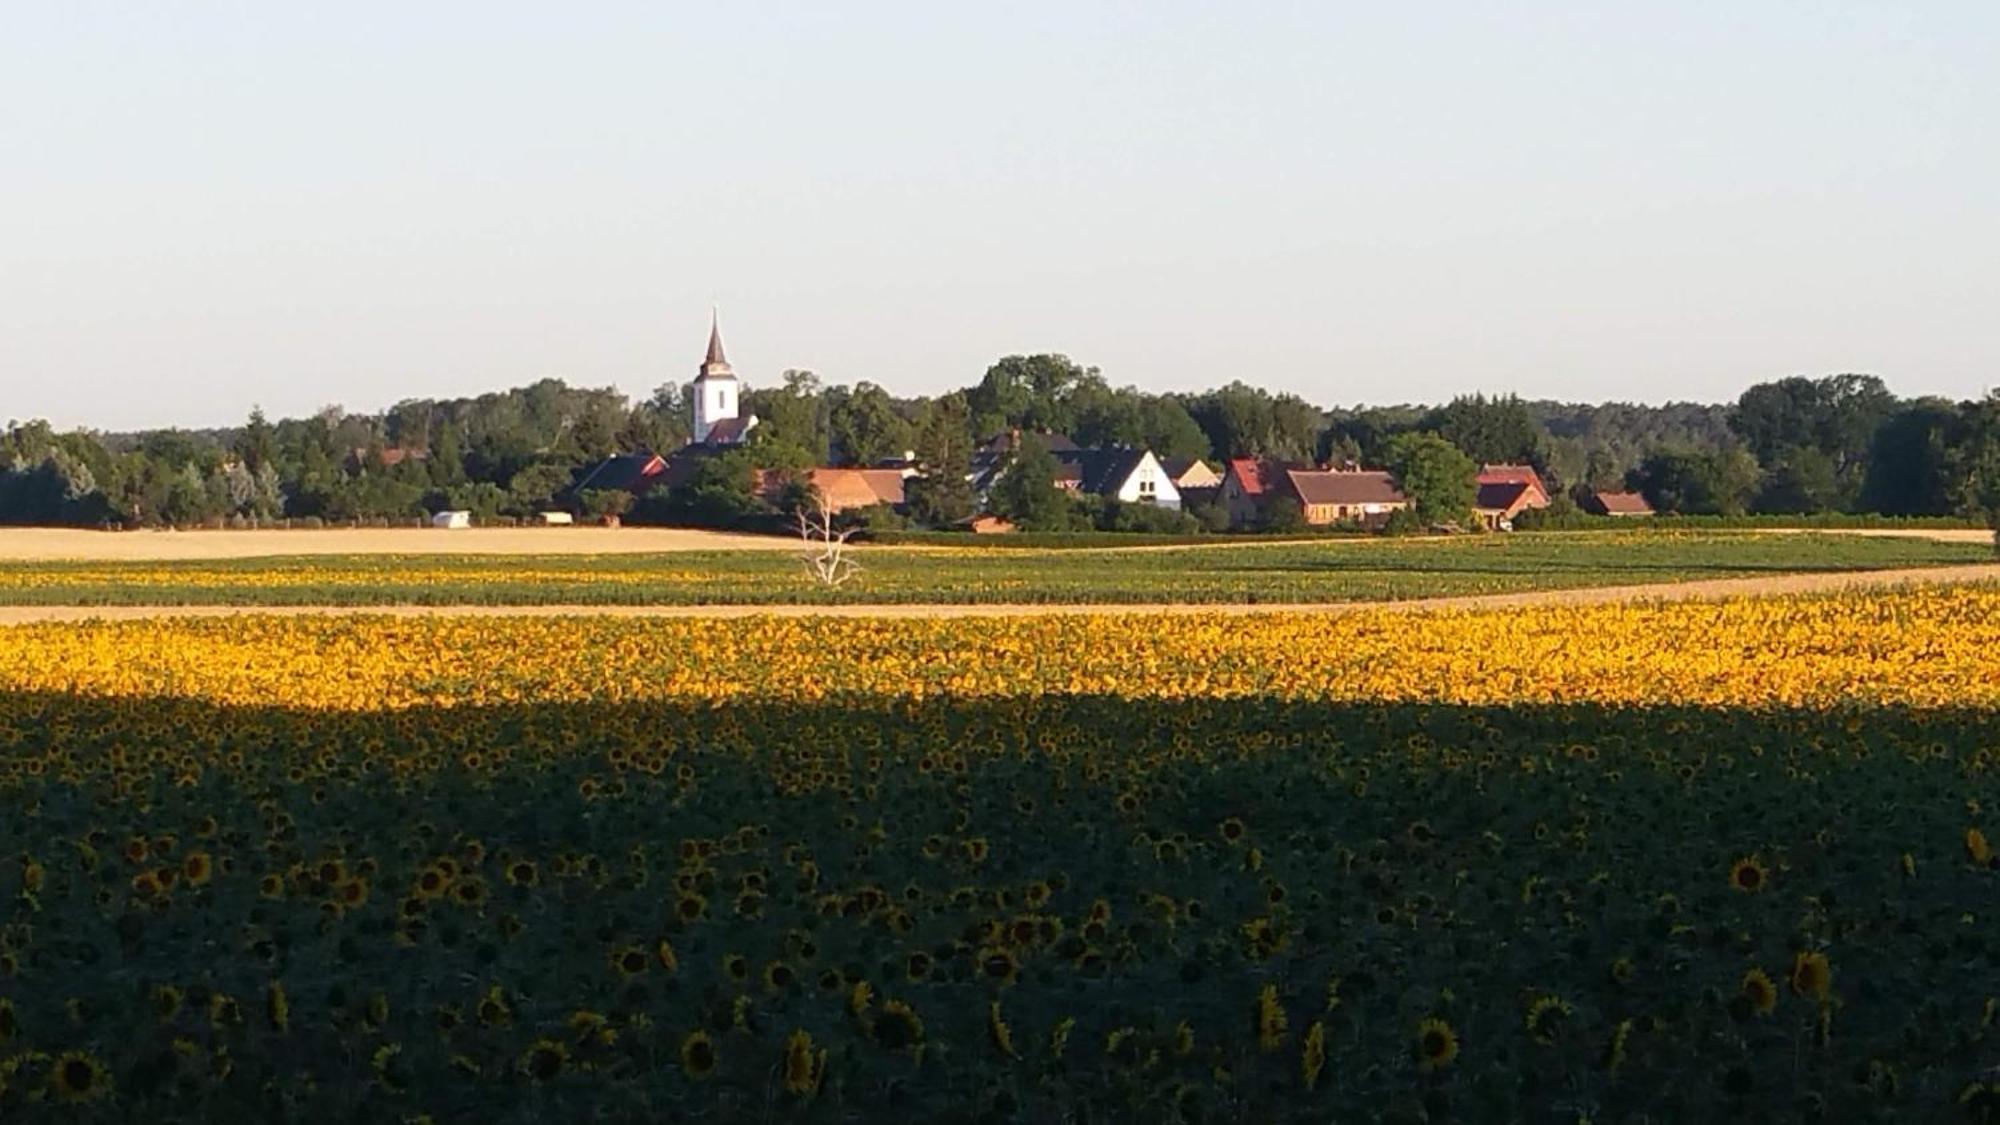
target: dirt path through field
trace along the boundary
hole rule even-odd
[[[1394,601],[1281,604],[958,604],[670,606],[376,606],[372,607],[140,606],[38,606],[0,607],[0,626],[32,623],[271,615],[380,615],[404,617],[534,617],[585,616],[665,618],[830,617],[946,618],[955,617],[1013,617],[1097,613],[1194,614],[1349,613],[1367,611],[1409,612],[1450,609],[1497,609],[1644,601],[1698,600],[1880,588],[1917,584],[2000,582],[2000,563],[1956,566],[1769,576],[1425,598]]]

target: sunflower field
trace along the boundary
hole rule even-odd
[[[1423,614],[1091,616],[953,620],[259,617],[0,628],[0,1121],[288,1122],[783,1121],[1986,1121],[2000,1115],[2000,589],[1936,587],[1829,597]]]

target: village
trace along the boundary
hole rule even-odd
[[[1069,495],[1175,511],[1212,510],[1221,529],[1246,531],[1302,527],[1380,530],[1413,505],[1391,472],[1347,461],[1328,465],[1264,458],[1227,458],[1218,467],[1201,458],[1157,456],[1151,449],[1124,445],[1084,448],[1063,433],[1013,430],[989,436],[972,454],[966,476],[978,510],[955,526],[976,534],[1005,534],[1017,529],[1011,521],[990,511],[990,498],[1028,442],[1054,459],[1053,487]],[[707,350],[690,387],[692,438],[673,450],[643,449],[608,457],[577,478],[571,493],[616,491],[637,499],[690,484],[706,462],[752,441],[760,424],[756,414],[742,411],[745,392],[726,355],[718,322],[712,324]],[[802,484],[822,513],[849,517],[868,510],[904,511],[909,498],[908,485],[927,473],[913,450],[868,464],[819,464],[799,474],[759,469],[754,487],[767,502],[778,504],[784,489]],[[1479,464],[1471,510],[1478,530],[1511,531],[1522,513],[1549,508],[1556,493],[1536,468],[1526,463]],[[1586,490],[1576,498],[1582,512],[1620,519],[1653,515],[1643,495],[1628,491]],[[439,513],[438,526],[470,526],[466,513]],[[545,513],[545,522],[569,522],[568,512]]]

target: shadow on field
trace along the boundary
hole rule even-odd
[[[0,697],[0,886],[24,923],[4,930],[9,1067],[0,1117],[53,1117],[63,1051],[102,1063],[104,1087],[63,1120],[435,1121],[905,1119],[913,1121],[1336,1120],[1568,1121],[1583,1104],[1603,1120],[1748,1120],[1936,1120],[1986,1064],[1977,981],[2000,976],[2000,938],[1963,920],[1990,909],[1996,873],[1968,861],[1974,798],[1991,799],[2000,715],[1982,711],[1820,711],[1134,701],[1090,696],[907,702],[587,703],[358,713],[22,694]],[[1741,984],[1753,969],[1775,981],[1770,1011],[1753,1010]],[[1827,956],[1831,983],[1795,971],[1807,951]],[[1427,1019],[1451,1029],[1453,1052],[1421,1036]]]

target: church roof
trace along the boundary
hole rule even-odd
[[[719,317],[712,316],[711,334],[708,345],[704,365],[722,364],[726,365],[727,361],[719,329]]]
[[[734,373],[726,357],[719,329],[719,316],[712,313],[711,333],[704,359],[697,378],[734,379]]]

